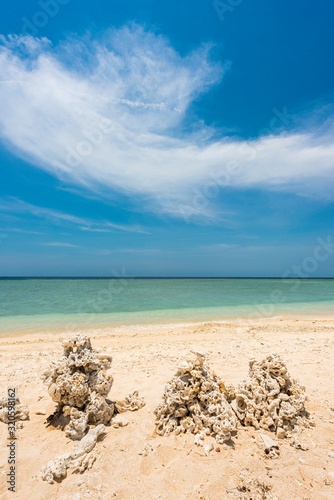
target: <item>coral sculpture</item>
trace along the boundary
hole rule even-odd
[[[43,380],[48,387],[48,391],[52,399],[58,404],[57,411],[48,418],[50,424],[57,421],[65,430],[66,436],[81,441],[73,447],[71,452],[57,457],[42,468],[42,479],[51,483],[55,480],[59,481],[66,477],[68,468],[74,468],[82,472],[93,465],[95,457],[91,452],[95,445],[99,436],[105,432],[105,425],[109,423],[114,414],[129,410],[133,411],[137,410],[145,405],[144,398],[140,398],[136,390],[122,401],[113,402],[107,399],[113,382],[113,377],[105,372],[110,368],[112,357],[98,353],[92,349],[90,337],[79,334],[62,343],[64,350],[63,354],[58,361],[54,362],[43,375]],[[128,421],[119,417],[114,423],[115,428],[127,426]],[[96,426],[88,431],[89,426]]]
[[[249,366],[249,375],[244,381],[240,383],[234,391],[230,389],[228,398],[231,402],[232,407],[241,423],[246,426],[252,426],[276,432],[277,437],[284,438],[292,431],[296,432],[301,427],[308,427],[314,424],[305,409],[305,402],[307,398],[304,387],[300,386],[298,382],[290,377],[286,366],[279,355],[268,355],[261,363],[251,359]]]
[[[112,357],[105,354],[98,353],[92,348],[90,338],[80,333],[62,343],[64,351],[62,356],[48,368],[42,377],[48,388],[49,395],[58,404],[57,411],[49,418],[49,422],[56,420],[63,423],[66,436],[72,439],[81,439],[86,433],[89,425],[108,424],[115,413],[123,412],[129,410],[134,411],[142,408],[145,404],[144,399],[140,398],[137,390],[130,394],[122,401],[111,402],[107,397],[113,384],[113,377],[107,371],[111,365]]]
[[[43,376],[44,382],[48,387],[49,395],[58,405],[56,417],[63,416],[66,423],[65,430],[66,436],[75,439],[81,439],[85,434],[89,424],[107,424],[115,412],[114,404],[106,398],[111,388],[113,381],[113,377],[105,372],[111,366],[112,356],[96,353],[92,348],[90,338],[84,335],[78,334],[62,343],[64,351],[59,360],[53,363]]]
[[[173,432],[177,433],[190,432],[195,434],[199,445],[206,435],[214,435],[218,443],[222,443],[231,439],[231,432],[235,431],[237,424],[237,420],[234,413],[224,395],[225,386],[216,375],[214,375],[204,363],[205,357],[202,353],[194,352],[196,359],[192,361],[187,361],[180,364],[175,375],[165,388],[163,400],[155,410],[156,420],[156,434],[161,435],[167,435]]]
[[[93,429],[90,429],[86,436],[78,443],[74,445],[72,451],[66,454],[59,456],[48,462],[48,464],[42,468],[41,473],[42,479],[52,484],[55,480],[59,482],[60,481],[67,476],[67,469],[72,468],[77,469],[79,473],[91,468],[96,458],[91,452],[95,446],[100,435],[105,432],[105,426],[101,424]]]

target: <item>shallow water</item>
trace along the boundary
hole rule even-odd
[[[30,331],[67,330],[153,324],[221,320],[229,320],[241,318],[257,319],[282,315],[332,315],[334,311],[334,279],[291,280],[273,279],[123,279],[0,279],[0,333],[30,330]]]

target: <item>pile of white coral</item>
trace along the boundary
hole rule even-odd
[[[190,432],[195,434],[201,439],[206,435],[214,435],[218,443],[222,443],[231,439],[231,432],[235,431],[237,424],[237,419],[224,394],[225,386],[220,380],[204,363],[205,356],[198,352],[194,352],[196,359],[192,361],[183,362],[178,367],[176,374],[166,386],[163,396],[163,400],[155,410],[156,420],[156,433],[160,435],[167,435],[173,432],[177,433]]]
[[[144,400],[138,397],[138,392],[134,390],[124,401],[114,402],[107,399],[113,382],[113,377],[106,372],[111,367],[112,357],[105,354],[99,353],[92,349],[90,338],[86,335],[78,334],[62,343],[64,350],[63,354],[43,375],[44,382],[48,387],[49,394],[53,400],[59,404],[54,418],[64,417],[66,436],[75,439],[81,439],[85,434],[89,425],[108,424],[115,412],[129,410],[135,411],[145,405]]]
[[[75,439],[81,439],[85,434],[89,424],[107,424],[110,420],[114,413],[114,404],[106,399],[113,382],[113,377],[105,372],[111,366],[112,356],[96,353],[92,348],[90,338],[84,335],[78,334],[62,343],[64,350],[63,354],[57,361],[53,363],[43,375],[44,382],[48,387],[49,396],[58,404],[56,416],[64,416],[67,423],[65,429],[66,436]]]
[[[205,435],[214,435],[218,444],[229,440],[232,432],[236,430],[238,422],[243,426],[253,426],[257,429],[265,429],[276,433],[278,438],[288,437],[292,439],[291,444],[296,447],[301,446],[292,434],[300,434],[302,427],[309,427],[315,424],[305,408],[306,396],[305,389],[295,379],[291,378],[285,365],[279,355],[268,355],[261,363],[251,359],[249,366],[249,376],[236,387],[230,384],[225,386],[216,375],[214,375],[204,363],[204,354],[195,352],[196,357],[195,361],[186,361],[179,365],[178,370],[173,378],[165,387],[162,401],[155,410],[156,420],[156,433],[160,435],[167,435],[173,432],[177,434],[184,432],[191,432],[195,434],[195,443],[201,445]]]
[[[296,380],[291,378],[281,357],[277,355],[268,355],[261,363],[251,359],[249,366],[249,376],[238,385],[235,391],[231,391],[228,398],[232,407],[241,423],[246,426],[252,426],[276,432],[278,438],[283,438],[293,431],[298,431],[299,428],[314,425],[312,420],[305,410],[305,402],[307,398],[304,387],[300,385]]]
[[[113,384],[113,377],[107,371],[111,365],[112,357],[93,350],[89,336],[78,334],[62,343],[63,349],[63,354],[57,361],[52,363],[48,370],[43,374],[44,383],[48,386],[49,395],[58,405],[56,412],[48,418],[49,423],[62,423],[67,437],[80,440],[69,453],[59,456],[52,460],[42,468],[42,478],[51,483],[55,480],[59,481],[66,477],[68,468],[74,468],[82,472],[93,465],[95,457],[91,452],[95,445],[99,436],[105,432],[105,425],[109,423],[114,414],[129,410],[134,411],[142,408],[145,404],[144,399],[140,398],[137,391],[130,394],[122,401],[111,402],[107,397]],[[125,426],[128,422],[119,418],[115,423],[114,428]]]

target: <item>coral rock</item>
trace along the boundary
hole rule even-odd
[[[225,388],[220,379],[210,371],[204,363],[205,357],[203,353],[195,352],[196,359],[192,361],[185,361],[180,364],[176,373],[172,380],[166,385],[162,401],[154,412],[156,416],[156,433],[160,435],[167,435],[173,432],[178,433],[189,432],[199,435],[214,435],[218,443],[222,443],[231,439],[231,432],[235,431],[237,424],[237,420],[221,388]],[[197,435],[196,441],[201,441]]]
[[[43,480],[47,481],[48,483],[52,484],[54,480],[61,480],[67,476],[67,465],[68,455],[62,455],[48,462],[48,464],[42,468],[41,474]]]
[[[291,378],[284,363],[278,355],[270,355],[261,362],[249,361],[249,376],[236,387],[234,399],[232,398],[231,405],[236,415],[242,424],[246,426],[252,426],[272,431],[278,431],[278,437],[283,437],[284,433],[295,431],[299,426],[306,427],[314,425],[312,420],[306,411],[305,406],[306,397],[305,388],[299,385],[297,381]]]
[[[256,479],[249,478],[247,479],[243,478],[240,485],[237,487],[238,495],[238,500],[264,500],[272,498],[271,492],[272,486],[269,482],[265,482],[260,479],[254,478]]]
[[[279,456],[279,446],[277,442],[275,441],[270,437],[264,434],[260,434],[261,437],[264,444],[265,453],[268,457],[273,458],[278,458]]]
[[[92,394],[90,403],[86,407],[86,411],[88,418],[89,423],[94,424],[102,423],[107,424],[110,420],[114,413],[114,404],[111,402],[107,402],[105,398],[100,394]]]
[[[29,412],[28,407],[22,404],[20,404],[20,401],[18,397],[16,397],[10,401],[13,403],[15,398],[15,405],[12,406],[12,408],[15,408],[15,422],[27,420],[29,419]],[[7,423],[9,422],[8,415],[8,398],[6,397],[1,397],[0,400],[0,421]]]
[[[108,424],[114,412],[114,406],[112,402],[108,402],[106,398],[112,386],[113,377],[105,372],[111,365],[112,357],[98,353],[92,349],[90,338],[84,335],[78,334],[62,343],[64,351],[59,360],[53,363],[43,376],[44,382],[48,387],[49,394],[53,400],[58,403],[57,416],[67,417],[67,424],[65,428],[66,435],[73,439],[80,439],[84,436],[89,424]]]
[[[114,419],[113,417],[112,423],[111,421],[113,427],[116,428],[124,427],[128,425],[129,423],[129,421],[118,416],[117,415]]]
[[[286,431],[283,429],[279,427],[278,427],[276,431],[276,435],[278,439],[284,439],[287,435]]]
[[[85,435],[88,423],[88,416],[85,412],[81,411],[74,407],[66,406],[65,405],[64,409],[64,416],[69,416],[71,421],[66,425],[65,429],[65,433],[66,437],[68,437],[72,439],[76,439],[80,440]]]
[[[105,426],[101,424],[88,432],[85,437],[82,438],[80,442],[75,445],[70,453],[59,456],[48,462],[48,464],[42,468],[41,473],[42,479],[52,484],[54,480],[60,481],[67,476],[67,468],[73,468],[78,469],[80,473],[91,467],[95,460],[95,456],[90,453],[92,451],[96,444],[98,437],[105,432]]]
[[[42,479],[51,483],[55,480],[59,481],[66,476],[68,467],[75,468],[82,472],[93,465],[95,457],[91,452],[95,445],[98,437],[105,429],[105,425],[109,423],[116,410],[121,411],[129,410],[134,411],[145,405],[144,399],[139,397],[138,391],[134,391],[122,401],[114,403],[107,398],[113,383],[113,377],[105,372],[111,367],[112,357],[99,353],[92,349],[90,337],[79,334],[63,342],[63,354],[58,361],[54,362],[44,374],[43,379],[48,388],[49,395],[58,405],[56,412],[48,418],[49,423],[58,425],[65,430],[65,435],[74,440],[81,440],[74,447],[71,453],[57,457],[49,462],[42,470]],[[116,419],[113,423],[115,428],[129,424],[125,419]],[[90,425],[97,426],[88,431]]]
[[[122,401],[118,401],[115,403],[117,411],[120,413],[123,412],[130,410],[131,411],[136,411],[143,407],[146,404],[143,398],[139,398],[138,391],[135,391],[131,393],[123,400]]]

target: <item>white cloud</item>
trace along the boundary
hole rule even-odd
[[[214,131],[203,125],[193,133],[181,133],[184,118],[192,102],[223,77],[224,69],[210,61],[209,47],[202,47],[182,58],[163,37],[147,32],[136,25],[108,32],[101,40],[81,39],[69,39],[53,49],[49,41],[20,36],[3,39],[0,51],[0,135],[17,154],[69,184],[74,184],[105,195],[111,191],[125,194],[142,203],[143,207],[179,216],[189,207],[192,212],[207,216],[216,217],[209,205],[197,207],[196,188],[209,190],[212,183],[241,188],[256,187],[290,191],[306,195],[333,196],[334,167],[333,120],[329,120],[323,130],[301,129],[285,133],[269,134],[253,141],[245,141],[231,138],[213,139]]]

